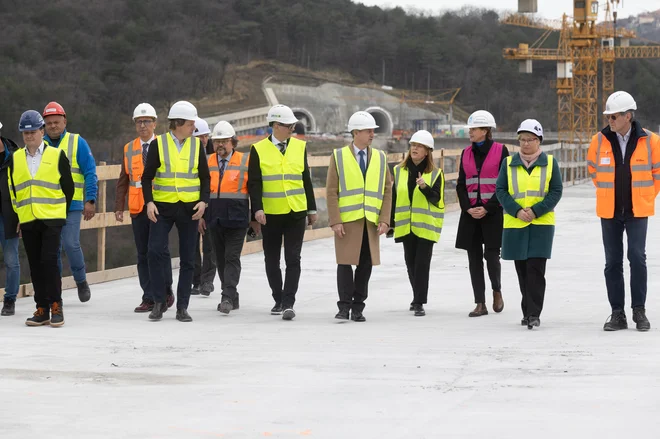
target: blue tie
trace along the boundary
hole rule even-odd
[[[220,172],[220,181],[222,181],[226,167],[227,161],[226,159],[222,159],[221,161]]]
[[[360,156],[359,163],[359,164],[364,177],[366,174],[366,168],[365,155],[365,151],[363,150],[358,152],[359,156]]]

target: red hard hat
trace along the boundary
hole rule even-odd
[[[44,109],[42,116],[45,118],[46,116],[55,115],[61,115],[66,117],[66,114],[62,106],[58,103],[54,101],[49,103],[48,103]]]

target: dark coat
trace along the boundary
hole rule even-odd
[[[18,216],[14,211],[12,206],[8,183],[8,168],[11,156],[19,147],[11,140],[4,137],[0,137],[0,141],[4,146],[4,151],[0,155],[0,205],[1,213],[3,218],[4,226],[5,240],[19,237],[16,231],[18,223]]]
[[[466,148],[461,154],[461,160],[459,168],[459,174],[456,185],[457,196],[461,209],[455,247],[460,249],[471,250],[482,245],[489,249],[499,249],[502,244],[503,214],[501,205],[496,195],[492,197],[484,204],[478,199],[476,206],[472,206],[469,199],[466,183],[466,175],[463,165],[463,158]],[[473,151],[478,171],[480,170],[493,143],[493,140],[487,140],[485,144],[479,147],[473,144]],[[475,219],[467,212],[469,208],[483,206],[487,211],[486,216],[480,219]],[[509,155],[508,149],[504,145],[499,163],[501,164]]]
[[[504,229],[502,241],[502,260],[526,260],[530,258],[544,258],[549,259],[551,255],[555,226],[530,224],[526,227],[518,229]],[[539,217],[553,210],[561,198],[563,190],[561,171],[556,159],[553,158],[553,169],[548,192],[543,200],[531,207],[534,214]],[[497,195],[506,213],[512,216],[516,216],[521,207],[508,192],[508,184],[507,165],[505,160],[501,167],[497,182]],[[548,155],[543,152],[536,161],[526,172],[530,173],[536,166],[548,166]],[[523,165],[518,153],[512,156],[511,167],[515,168]]]

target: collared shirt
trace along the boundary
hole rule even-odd
[[[217,153],[218,163],[219,168],[220,168],[222,164],[222,160],[226,160],[226,166],[227,166],[233,155],[233,149],[225,159],[224,159],[218,154]]]
[[[367,164],[368,156],[368,148],[370,147],[366,147],[362,150],[355,146],[355,144],[352,144],[354,152],[356,159],[359,163],[359,152],[364,150],[365,154],[364,156],[365,164]]]
[[[619,144],[621,150],[622,156],[623,161],[625,162],[626,151],[627,143],[629,139],[631,134],[632,126],[631,127],[626,134],[622,136],[622,135],[617,132],[618,133],[616,133]]]
[[[150,143],[156,138],[156,136],[152,134],[151,138],[146,142],[147,146],[145,148],[144,146],[145,142],[140,139],[140,141],[142,145],[144,150],[148,153]]]
[[[287,141],[281,142],[276,138],[275,139],[274,135],[271,135],[272,142],[276,147],[280,148],[279,143],[284,143],[284,148],[282,151],[283,154],[286,151]]]
[[[34,178],[39,168],[43,155],[45,145],[43,141],[42,142],[36,151],[34,155],[31,155],[27,147],[25,147],[27,164],[31,175]]]
[[[179,141],[179,140],[170,130],[170,133],[173,139],[179,153],[181,152],[183,144],[183,142]],[[184,141],[185,143],[185,140]]]

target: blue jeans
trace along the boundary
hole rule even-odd
[[[69,211],[67,214],[66,224],[62,229],[61,237],[63,249],[66,253],[75,282],[80,283],[86,281],[86,274],[84,257],[80,243],[80,227],[82,216],[82,211]],[[58,264],[61,275],[62,272],[62,266],[61,247],[58,256]]]
[[[0,215],[0,245],[2,248],[6,270],[6,282],[4,300],[10,299],[15,300],[18,293],[20,281],[20,267],[18,253],[18,244],[19,238],[17,237],[5,240],[4,221],[2,215]]]
[[[625,229],[628,244],[627,255],[630,265],[630,274],[631,298],[633,308],[645,306],[647,291],[647,272],[645,248],[648,222],[648,218],[628,218],[624,219],[616,217],[612,219],[601,219],[602,233],[606,262],[604,271],[608,296],[612,310],[625,310],[625,287],[623,267],[623,234]]]

